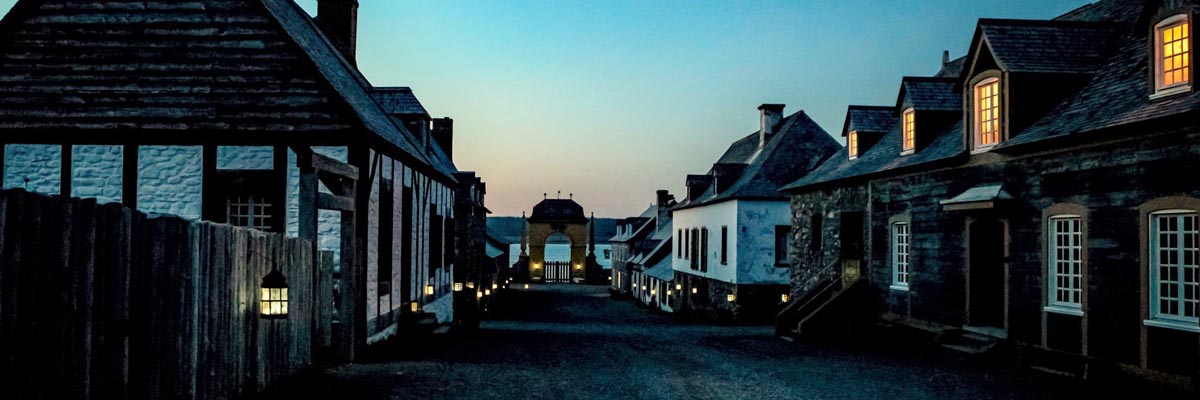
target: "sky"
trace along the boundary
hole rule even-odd
[[[785,115],[802,109],[837,138],[849,104],[894,105],[901,76],[928,76],[939,70],[943,49],[955,58],[965,54],[978,17],[1048,19],[1088,3],[1082,0],[853,0],[733,1],[687,0],[426,1],[360,0],[358,64],[374,85],[411,87],[432,116],[454,118],[454,160],[459,169],[475,171],[488,183],[487,206],[497,215],[519,215],[541,200],[544,193],[573,197],[588,211],[604,217],[639,215],[654,199],[655,189],[667,189],[682,198],[686,174],[705,173],[731,142],[758,129],[758,105],[765,103],[786,103]],[[296,0],[312,14],[317,0]],[[0,8],[6,11],[16,0],[0,0]]]

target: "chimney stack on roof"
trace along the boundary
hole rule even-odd
[[[950,63],[950,53],[948,50],[944,50],[942,60],[942,65],[944,66]]]
[[[776,125],[782,120],[784,104],[763,104],[758,107],[760,115],[759,148],[763,147],[768,140],[773,136]]]
[[[318,10],[316,20],[320,27],[335,46],[352,65],[356,65],[357,30],[358,18],[358,0],[317,0]]]
[[[433,119],[431,132],[433,140],[442,150],[451,161],[453,160],[453,122],[452,118],[447,117],[443,118],[437,118]]]

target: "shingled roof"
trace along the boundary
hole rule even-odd
[[[739,140],[733,143],[717,164],[724,164],[727,159],[734,160],[743,157],[748,139],[754,139],[756,155],[749,156],[745,167],[736,181],[723,191],[717,192],[717,184],[711,184],[705,193],[693,199],[686,199],[673,209],[679,210],[736,199],[787,199],[777,191],[779,187],[807,174],[832,155],[840,147],[834,139],[804,112],[799,111],[783,119],[777,126],[777,133],[771,136],[763,146],[761,152],[757,151],[757,134]]]
[[[393,115],[414,115],[429,118],[429,114],[409,87],[375,87],[372,92],[372,95],[386,113]]]
[[[842,136],[846,136],[850,132],[854,131],[861,132],[875,132],[880,133],[888,131],[896,121],[895,108],[884,106],[874,106],[852,105],[848,107],[846,120],[845,121]]]
[[[1002,69],[1011,72],[1066,73],[1093,73],[1108,53],[1109,44],[1118,31],[1116,25],[1107,22],[982,19],[978,21],[976,37],[973,44],[983,40],[991,54]],[[978,47],[973,46],[968,58],[973,60]]]
[[[190,132],[213,134],[359,135],[366,131],[371,144],[444,182],[452,182],[453,165],[430,161],[409,132],[396,125],[370,95],[372,86],[315,25],[313,19],[291,0],[233,0],[214,2],[157,2],[106,0],[67,0],[45,1],[22,0],[0,22],[0,116],[0,135],[39,132],[87,131],[91,134],[143,132],[156,135]]]
[[[909,106],[919,111],[956,111],[962,109],[962,93],[956,89],[956,78],[903,77],[901,88],[897,103],[897,109],[902,109]]]

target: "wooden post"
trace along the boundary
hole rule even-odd
[[[367,148],[360,145],[353,145],[348,147],[348,164],[358,167],[358,180],[347,187],[344,195],[353,197],[356,210],[352,213],[342,213],[342,224],[343,238],[348,240],[343,240],[342,269],[342,282],[347,284],[343,286],[342,300],[346,305],[343,320],[349,322],[348,337],[343,338],[352,346],[350,354],[352,361],[366,345],[367,332],[366,309],[366,269],[367,249],[366,245],[370,188],[370,159]],[[350,264],[346,264],[348,260],[352,260]]]
[[[274,183],[277,190],[273,191],[279,195],[273,200],[277,206],[271,208],[271,218],[273,222],[272,230],[281,233],[285,233],[287,228],[287,208],[286,204],[288,196],[288,151],[286,146],[278,145],[274,147],[273,161]]]
[[[135,144],[126,144],[123,148],[122,187],[122,203],[132,210],[137,210],[138,176],[138,146]]]
[[[60,195],[68,198],[72,196],[72,188],[73,144],[65,144],[61,146],[60,185]]]
[[[323,312],[332,306],[332,291],[322,285],[332,273],[332,253],[327,262],[317,262],[326,260],[324,256],[318,254],[318,217],[317,198],[319,187],[319,179],[317,171],[312,165],[312,153],[310,148],[295,148],[297,166],[300,171],[298,199],[298,237],[308,242],[314,264],[312,270],[313,291],[316,300],[314,305],[317,309],[313,319],[313,351],[318,354],[328,345],[331,334],[328,329],[332,312]]]
[[[220,202],[217,195],[220,190],[216,187],[217,157],[217,146],[213,145],[204,145],[202,151],[202,176],[201,219],[205,221],[223,222],[224,218],[218,221]]]

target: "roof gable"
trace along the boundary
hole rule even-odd
[[[1110,41],[1115,37],[1117,26],[1111,23],[1083,21],[1056,21],[980,19],[968,55],[966,73],[960,77],[960,81],[967,80],[979,72],[985,70],[986,63],[980,63],[989,55],[997,67],[1008,72],[1055,73],[1092,73],[1105,58]]]
[[[962,93],[955,88],[956,79],[950,78],[904,77],[898,97],[896,109],[902,111],[910,107],[919,111],[960,111],[962,107]]]
[[[844,137],[848,136],[849,132],[855,131],[860,132],[874,132],[879,133],[886,132],[896,122],[895,113],[895,108],[884,106],[874,106],[852,105],[848,107],[847,114],[841,134]]]

